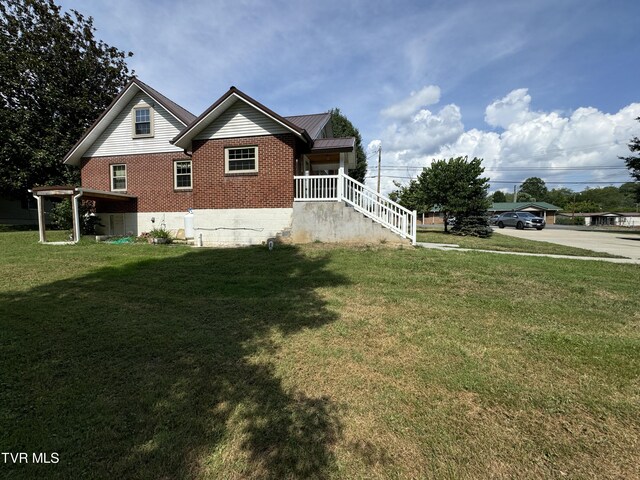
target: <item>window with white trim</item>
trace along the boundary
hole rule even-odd
[[[192,163],[190,160],[184,161],[174,161],[174,189],[192,189]]]
[[[153,128],[153,111],[150,106],[142,105],[144,106],[135,107],[132,112],[133,128],[133,137],[151,137],[154,135]]]
[[[237,173],[258,172],[258,146],[252,146],[250,147],[229,147],[225,148],[225,173]]]
[[[127,191],[127,173],[126,164],[115,164],[110,166],[111,170],[111,191]]]

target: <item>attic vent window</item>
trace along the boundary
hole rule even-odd
[[[133,137],[153,137],[153,119],[152,108],[148,106],[141,106],[133,109]]]

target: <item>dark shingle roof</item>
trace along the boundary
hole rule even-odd
[[[148,85],[134,77],[133,82],[137,84],[140,88],[146,91],[153,98],[180,120],[186,125],[192,122],[196,117],[196,116]]]
[[[289,121],[299,127],[305,130],[313,140],[317,139],[325,125],[331,120],[331,113],[321,113],[317,114],[301,115],[284,117]]]

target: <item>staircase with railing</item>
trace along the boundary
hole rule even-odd
[[[348,176],[343,173],[336,175],[295,176],[295,201],[342,201],[364,215],[404,238],[410,239],[412,244],[416,244],[416,226],[417,216],[416,211],[411,211],[372,189]]]

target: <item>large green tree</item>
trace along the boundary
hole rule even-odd
[[[355,137],[356,141],[356,167],[349,170],[349,176],[362,183],[364,183],[367,169],[367,159],[362,146],[362,139],[358,130],[344,114],[342,114],[339,108],[334,108],[329,111],[331,115],[332,129],[334,137]]]
[[[491,234],[491,229],[488,225],[487,212],[490,203],[487,196],[488,186],[488,178],[482,176],[484,169],[481,164],[482,160],[478,158],[469,161],[467,157],[459,157],[435,161],[420,174],[417,181],[423,192],[425,204],[439,207],[447,219],[455,216],[456,221],[452,228],[453,233],[487,236]],[[445,231],[447,231],[447,224],[445,220]]]
[[[506,202],[507,200],[506,196],[503,191],[497,190],[499,191],[494,192],[492,196],[492,201],[496,203]]]
[[[88,126],[96,119],[130,78],[126,57],[130,55],[95,39],[92,17],[86,18],[77,11],[65,12],[51,0],[0,0],[0,159],[0,196],[18,197],[26,194],[26,189],[35,186],[78,182],[77,170],[63,166],[62,159]]]
[[[415,210],[419,213],[427,212],[431,207],[426,202],[425,195],[420,183],[416,180],[411,180],[408,185],[403,185],[399,182],[395,181],[393,183],[397,189],[393,191],[389,194],[389,198],[410,210]]]
[[[619,157],[625,161],[626,165],[629,170],[631,175],[635,180],[636,182],[640,182],[640,155],[633,155],[633,153],[640,153],[640,138],[634,136],[628,145],[628,147],[632,155],[625,157]],[[640,203],[640,189],[636,189],[636,200]],[[636,120],[640,121],[640,116]]]
[[[520,197],[521,193],[527,193],[533,201],[545,201],[548,194],[548,190],[545,183],[541,178],[537,177],[529,177],[521,184],[519,194],[518,192],[518,197]]]

